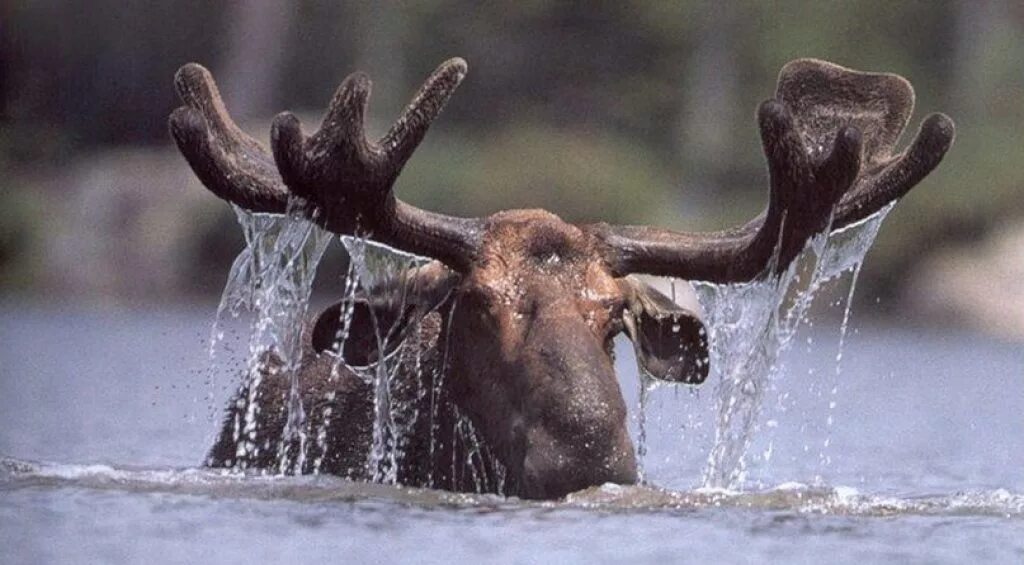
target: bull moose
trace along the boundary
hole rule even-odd
[[[421,209],[397,198],[393,189],[403,167],[466,74],[467,62],[457,57],[440,64],[380,141],[367,140],[363,122],[372,83],[364,73],[352,73],[338,87],[318,131],[307,137],[294,114],[283,112],[272,121],[270,152],[236,126],[228,114],[210,73],[197,63],[183,66],[174,77],[183,104],[169,116],[170,134],[200,181],[218,197],[254,213],[283,214],[297,206],[306,217],[331,233],[364,237],[434,261],[404,273],[398,283],[363,289],[346,322],[347,339],[339,340],[345,304],[330,306],[306,330],[304,360],[296,378],[309,420],[325,429],[317,471],[366,480],[373,411],[373,387],[350,370],[394,353],[371,334],[381,320],[413,345],[402,348],[396,394],[407,399],[421,416],[409,426],[397,478],[403,484],[461,491],[486,490],[528,498],[553,498],[606,482],[629,484],[638,481],[637,463],[626,423],[626,408],[613,367],[612,338],[625,331],[634,342],[640,366],[656,379],[699,385],[708,375],[708,336],[699,318],[632,275],[644,274],[725,284],[779,277],[814,235],[861,221],[903,196],[937,166],[954,139],[954,124],[945,114],[928,115],[912,143],[901,153],[895,147],[914,107],[913,87],[898,75],[858,72],[812,58],[792,61],[781,70],[775,95],[758,106],[757,118],[771,183],[766,211],[744,225],[713,233],[692,233],[647,226],[569,223],[544,209],[509,210],[478,218],[453,217]],[[289,376],[270,360],[263,365],[264,378],[246,383],[228,409],[227,422],[207,461],[212,467],[273,468],[284,427]],[[254,427],[264,449],[239,450],[236,425],[248,397],[262,402]],[[468,420],[475,440],[467,443],[457,421]],[[311,472],[309,458],[293,472]]]

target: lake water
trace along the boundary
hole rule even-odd
[[[701,489],[702,475],[714,437],[714,382],[697,389],[659,388],[650,394],[647,412],[646,487],[601,487],[550,504],[351,483],[328,477],[244,477],[197,469],[216,431],[221,408],[233,390],[241,356],[212,370],[206,354],[213,308],[119,311],[0,305],[0,563],[150,563],[347,561],[352,562],[724,562],[901,562],[1024,562],[1024,347],[963,333],[859,326],[856,311],[838,372],[835,359],[839,334],[836,324],[820,323],[783,357],[786,368],[765,393],[765,406],[749,451],[746,482],[740,492]],[[636,432],[638,384],[630,345],[620,340],[617,364]]]

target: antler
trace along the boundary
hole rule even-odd
[[[641,273],[715,282],[743,282],[764,274],[777,255],[773,274],[781,273],[801,251],[807,239],[828,228],[837,229],[862,220],[908,192],[938,165],[954,138],[954,122],[942,113],[927,116],[911,146],[899,155],[891,153],[913,110],[914,94],[911,85],[898,75],[856,72],[824,61],[807,59],[790,62],[781,70],[776,97],[759,106],[758,119],[770,177],[769,203],[766,212],[742,227],[711,233],[687,233],[643,226],[592,225],[585,227],[606,243],[608,260],[618,274]]]
[[[319,130],[311,136],[304,136],[298,119],[288,111],[274,118],[271,135],[273,160],[264,147],[237,127],[227,112],[210,72],[196,63],[184,65],[175,76],[175,86],[185,106],[174,111],[169,120],[171,135],[200,180],[217,196],[255,212],[285,213],[290,195],[306,201],[305,213],[313,220],[334,233],[364,235],[403,250],[439,259],[458,271],[466,268],[475,254],[482,236],[483,220],[451,217],[423,210],[396,199],[392,186],[431,124],[466,74],[466,62],[458,58],[446,61],[433,72],[393,126],[378,143],[366,139],[364,119],[372,82],[361,72],[345,78],[332,99]]]

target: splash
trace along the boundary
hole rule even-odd
[[[235,212],[247,245],[233,263],[218,310],[210,347],[211,357],[215,356],[217,345],[224,339],[223,326],[227,315],[235,319],[247,310],[253,313],[248,342],[248,363],[245,370],[246,398],[239,400],[240,415],[234,421],[233,438],[235,442],[237,467],[244,468],[249,461],[259,457],[262,450],[276,449],[280,473],[303,467],[306,450],[306,416],[299,389],[298,373],[302,360],[302,331],[316,269],[330,242],[330,235],[305,218],[299,200],[291,199],[285,215],[255,214],[235,206]],[[283,372],[290,377],[284,434],[276,446],[257,438],[257,423],[260,407],[257,397],[263,376]],[[299,446],[293,458],[289,446],[297,442]]]
[[[919,516],[1024,519],[1024,493],[1001,488],[971,490],[929,495],[863,493],[852,487],[810,486],[798,483],[787,483],[768,488],[743,492],[706,488],[682,491],[667,490],[654,487],[607,484],[571,494],[560,502],[534,502],[517,499],[502,499],[486,494],[467,494],[380,485],[328,477],[260,476],[226,473],[209,469],[151,469],[27,461],[0,457],[0,486],[9,493],[26,488],[44,492],[70,488],[123,493],[162,493],[234,500],[250,499],[287,501],[302,504],[357,504],[364,501],[377,501],[434,510],[460,508],[494,512],[512,512],[534,508],[548,512],[559,509],[583,509],[603,512],[630,511],[655,512],[671,509],[733,508],[787,513],[888,518],[904,516]]]
[[[223,337],[223,320],[251,311],[252,323],[242,397],[238,399],[233,438],[236,449],[235,467],[241,471],[261,456],[261,450],[274,449],[275,467],[280,474],[318,472],[332,444],[327,432],[333,418],[342,416],[333,412],[330,392],[318,426],[314,430],[303,403],[299,379],[303,358],[303,335],[312,285],[318,265],[333,237],[305,218],[298,202],[290,205],[287,215],[253,214],[236,207],[236,213],[248,244],[234,262],[221,300],[211,340],[211,356]],[[422,373],[419,347],[406,347],[408,340],[394,336],[393,328],[377,326],[377,318],[373,319],[378,350],[391,352],[368,367],[348,367],[339,355],[331,368],[334,379],[343,372],[356,375],[372,385],[373,416],[372,442],[367,465],[368,475],[377,483],[395,484],[406,436],[416,418],[415,404],[425,394],[419,384]],[[344,285],[338,341],[343,346],[349,331],[357,292],[400,281],[397,287],[404,301],[406,272],[429,261],[361,238],[342,236],[341,241],[350,258]],[[274,446],[270,438],[257,437],[262,381],[267,375],[287,374],[289,384],[283,433]],[[408,351],[412,351],[415,371],[414,390],[397,400],[398,373]],[[307,461],[311,444],[315,445],[315,459]]]
[[[430,459],[427,485],[440,487],[444,481],[465,487],[471,486],[476,493],[505,492],[505,470],[496,460],[468,417],[448,400],[443,388],[451,341],[446,339],[440,367],[424,365],[423,354],[425,348],[433,346],[418,322],[398,320],[391,326],[382,326],[380,318],[372,317],[378,351],[387,352],[374,363],[365,367],[344,366],[373,387],[372,441],[367,463],[368,474],[374,483],[399,485],[399,471],[415,428],[421,428],[420,419],[426,417]],[[354,302],[359,293],[372,293],[382,287],[395,294],[398,311],[405,311],[409,297],[410,273],[432,260],[365,239],[343,236],[341,240],[351,259],[347,285],[351,290],[346,301]],[[447,437],[450,460],[447,465],[440,460],[439,439]],[[341,334],[347,335],[352,316],[352,308],[351,304],[342,308],[344,320]],[[451,419],[450,435],[439,427],[446,413]],[[457,304],[452,304],[443,327],[449,329]],[[433,473],[436,467],[447,468],[439,477]],[[343,360],[338,357],[335,370],[339,370]]]
[[[239,471],[254,467],[283,474],[319,473],[336,439],[330,437],[332,420],[346,416],[335,411],[335,392],[326,392],[318,412],[307,416],[299,380],[305,353],[302,342],[313,278],[332,237],[303,216],[302,203],[296,200],[285,215],[252,214],[235,208],[247,245],[235,261],[223,293],[211,339],[211,358],[224,339],[224,322],[249,311],[252,317],[243,385],[235,406],[232,434],[234,459],[227,463]],[[365,467],[367,479],[379,484],[398,484],[404,458],[413,435],[423,431],[421,421],[429,416],[429,484],[435,486],[452,481],[472,486],[479,492],[504,492],[505,473],[468,419],[457,412],[442,390],[448,351],[442,352],[441,368],[424,362],[424,352],[437,344],[438,336],[426,335],[418,320],[396,319],[388,326],[372,307],[367,310],[379,356],[366,366],[351,366],[338,354],[330,366],[330,379],[360,378],[369,386],[373,420]],[[410,274],[431,260],[359,237],[341,236],[339,240],[350,258],[344,280],[337,343],[342,349],[351,331],[356,304],[379,294],[398,312],[407,312]],[[285,421],[282,437],[258,437],[267,423],[262,388],[265,378],[287,376],[289,388],[282,411]],[[438,458],[451,455],[451,470]],[[439,438],[445,438],[444,450],[436,450]],[[441,429],[441,421],[454,427]],[[443,471],[435,478],[435,468]]]
[[[399,327],[381,327],[378,318],[372,317],[378,351],[388,352],[375,363],[367,367],[350,369],[373,386],[373,410],[372,443],[367,466],[375,483],[397,484],[399,466],[409,434],[419,415],[416,407],[427,393],[423,383],[423,370],[419,340],[403,338]],[[400,251],[385,245],[361,238],[342,236],[341,240],[350,257],[350,273],[347,285],[352,291],[347,300],[354,300],[356,286],[369,292],[383,285],[393,285],[397,280],[400,305],[398,311],[404,311],[407,298],[407,275],[412,269],[425,265],[429,259]],[[346,318],[343,324],[343,339],[347,334],[352,310],[351,303],[342,309]],[[411,394],[400,394],[398,389],[410,381],[414,383]],[[402,371],[404,364],[413,366],[414,378],[410,379]],[[412,329],[411,333],[418,339],[419,327]]]
[[[802,256],[780,275],[748,283],[724,285],[695,283],[695,289],[704,314],[704,321],[710,332],[710,353],[712,378],[716,384],[716,433],[703,474],[703,485],[714,488],[739,488],[747,475],[747,452],[756,431],[765,393],[783,372],[782,354],[789,349],[799,327],[805,322],[815,297],[824,285],[839,278],[846,272],[853,272],[855,277],[891,205],[866,220],[810,240]],[[849,319],[850,302],[856,282],[850,288],[841,329],[839,361]],[[769,449],[764,458],[771,458]]]

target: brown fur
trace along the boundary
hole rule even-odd
[[[207,457],[206,464],[213,467],[306,474],[317,472],[358,480],[370,480],[373,475],[368,459],[373,438],[373,387],[342,364],[335,370],[335,357],[306,349],[298,378],[301,399],[307,418],[307,451],[301,469],[293,464],[282,470],[278,456],[283,438],[290,390],[290,375],[280,370],[280,362],[271,354],[262,364],[256,399],[257,407],[255,433],[259,450],[252,454],[238,455],[238,429],[245,418],[252,381],[243,382],[228,405],[220,434]],[[470,457],[470,446],[463,435],[456,430],[458,414],[445,388],[434,398],[431,394],[443,362],[442,313],[434,312],[423,319],[407,341],[399,363],[397,385],[392,391],[396,401],[407,403],[407,409],[398,417],[412,421],[408,434],[401,439],[404,447],[397,471],[398,482],[403,485],[471,492],[482,490],[503,494],[516,486],[499,474],[497,462],[484,444],[480,452]],[[291,442],[286,460],[295,463],[299,449],[298,442]],[[318,442],[316,436],[321,428],[324,432],[323,442]]]

